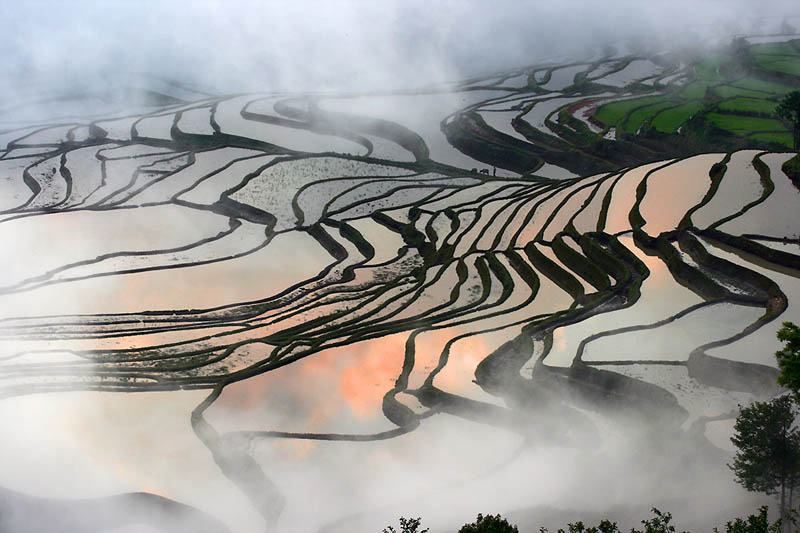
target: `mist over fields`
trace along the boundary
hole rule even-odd
[[[799,15],[793,2],[778,0],[754,3],[746,0],[651,2],[625,1],[593,2],[572,1],[560,2],[401,1],[263,2],[99,2],[83,1],[64,3],[39,0],[6,5],[0,28],[0,43],[4,52],[2,83],[22,89],[32,85],[60,91],[118,85],[132,75],[149,74],[210,88],[219,92],[268,91],[385,90],[423,86],[526,65],[550,58],[562,58],[610,43],[634,38],[645,47],[667,44],[671,46],[728,39],[732,34],[778,27],[783,16]]]
[[[800,56],[800,10],[796,1],[546,2],[481,1],[143,2],[36,1],[8,4],[0,22],[0,352],[0,531],[135,532],[377,532],[400,516],[420,516],[432,532],[453,532],[480,513],[504,513],[525,532],[607,517],[631,528],[655,505],[674,514],[679,529],[706,530],[773,500],[738,487],[728,468],[736,406],[775,395],[775,329],[781,320],[800,320],[800,229],[796,215],[800,189],[780,170],[789,157],[790,131],[771,115],[776,101],[798,83],[780,70]],[[763,38],[745,42],[751,64],[730,43],[743,34]]]

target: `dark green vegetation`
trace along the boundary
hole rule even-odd
[[[671,523],[672,519],[671,513],[661,511],[656,508],[651,508],[654,515],[651,519],[642,520],[642,529],[631,528],[630,533],[675,533],[676,529]],[[588,527],[582,522],[569,523],[566,530],[560,528],[557,533],[622,533],[616,523],[608,520],[603,520],[596,526]],[[546,529],[542,528],[541,533],[547,533]]]
[[[458,533],[519,533],[517,527],[511,524],[504,518],[499,515],[486,515],[478,514],[474,522],[466,524],[460,528]],[[383,529],[383,533],[426,533],[429,529],[420,530],[421,522],[420,518],[408,518],[400,517],[399,519],[401,530],[398,532],[390,525]]]
[[[788,388],[792,394],[783,395],[766,402],[755,402],[741,409],[734,427],[734,433],[731,440],[738,450],[731,466],[738,482],[748,490],[779,495],[781,522],[788,527],[789,512],[794,512],[792,498],[795,489],[800,485],[800,430],[796,425],[797,408],[795,403],[800,397],[800,328],[791,322],[784,322],[776,337],[786,345],[775,353],[781,373],[778,377],[778,383]]]
[[[775,111],[778,116],[788,121],[792,124],[794,146],[795,151],[800,150],[800,91],[793,91],[782,98]]]
[[[730,521],[726,522],[724,529],[725,533],[781,533],[787,525],[797,526],[797,512],[791,512],[783,519],[778,519],[771,522],[768,517],[768,506],[761,506],[757,512],[744,518],[737,517]],[[484,516],[479,514],[476,522],[465,524],[458,533],[518,533],[518,528],[499,515],[490,515]],[[668,512],[663,512],[656,508],[652,508],[653,517],[641,521],[641,529],[631,528],[630,533],[676,533],[676,528],[672,523],[672,515]],[[566,529],[559,528],[557,533],[624,533],[616,523],[603,518],[596,526],[588,526],[581,521],[568,523]],[[417,533],[420,519],[410,519],[400,518],[400,522],[404,527],[401,533]],[[389,526],[383,533],[394,533],[394,529]],[[539,528],[540,533],[548,533],[547,528]],[[715,527],[714,532],[719,533],[719,529]],[[424,533],[427,529],[419,533]]]
[[[758,514],[753,514],[745,518],[737,518],[732,521],[727,522],[725,529],[726,533],[780,533],[785,522],[782,518],[770,523],[768,516],[768,507],[762,506],[759,510]],[[789,518],[793,526],[796,526],[796,519],[797,515],[793,513]]]
[[[410,518],[400,517],[399,520],[400,524],[400,528],[399,532],[390,525],[383,529],[383,533],[428,533],[430,529],[419,529],[421,526],[421,520],[419,517],[415,518]]]
[[[800,154],[799,154],[788,160],[782,165],[782,169],[790,178],[799,189],[800,187]]]
[[[777,333],[778,339],[785,343],[784,347],[776,353],[779,368],[781,372],[777,382],[792,391],[795,395],[796,399],[800,402],[800,327],[791,322],[783,322],[781,329]]]
[[[767,402],[756,402],[749,406],[742,408],[736,420],[732,440],[738,451],[731,466],[737,481],[748,490],[779,495],[781,517],[785,518],[787,509],[792,509],[792,493],[800,483],[800,431],[794,427],[796,411],[792,398],[788,396],[782,396]]]
[[[666,85],[660,95],[636,98],[621,102],[601,105],[593,118],[604,126],[617,128],[617,135],[637,133],[644,139],[659,139],[659,133],[675,134],[684,127],[683,137],[690,142],[708,142],[725,150],[725,143],[741,143],[736,137],[747,137],[767,148],[778,144],[786,145],[786,128],[778,122],[767,118],[773,115],[779,98],[800,84],[800,47],[800,40],[764,45],[749,45],[743,40],[734,42],[730,50],[711,58],[694,63],[694,71],[685,76],[689,81],[684,85]],[[635,118],[635,129],[628,124]],[[726,141],[725,136],[731,134],[735,136]]]
[[[511,524],[504,518],[499,515],[486,515],[478,514],[475,522],[466,524],[460,529],[458,533],[519,533],[517,527]]]

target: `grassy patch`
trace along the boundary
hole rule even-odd
[[[748,98],[735,98],[723,102],[719,104],[719,109],[723,111],[727,111],[749,113],[757,113],[770,115],[775,113],[774,112],[777,102],[762,99]]]
[[[706,91],[710,84],[706,82],[700,81],[695,81],[686,86],[681,92],[679,96],[685,99],[690,100],[699,99],[705,97]]]
[[[664,110],[657,114],[651,123],[652,127],[659,131],[667,133],[675,133],[681,125],[693,115],[703,108],[703,103],[696,101],[683,104],[679,106]]]
[[[627,119],[624,126],[624,131],[633,134],[637,133],[642,125],[649,119],[665,108],[673,104],[670,102],[661,102],[652,105],[637,109],[630,114]]]
[[[747,135],[748,133],[761,131],[774,132],[785,131],[785,129],[779,121],[773,119],[714,113],[709,113],[706,118],[720,128],[739,135]]]
[[[786,42],[777,42],[775,43],[765,43],[752,45],[750,49],[755,54],[768,54],[791,55],[798,55],[799,53],[792,45]]]
[[[725,56],[720,55],[718,56],[708,58],[695,66],[695,71],[698,77],[701,79],[712,83],[725,81],[725,79],[719,72],[719,68],[725,59]]]
[[[790,133],[776,132],[767,132],[765,133],[757,133],[749,135],[748,138],[758,141],[779,143],[791,148],[792,146],[792,136]]]
[[[724,86],[719,86],[712,89],[715,94],[722,98],[746,97],[759,99],[771,96],[774,93],[770,93],[742,88],[730,85],[722,85]]]
[[[732,84],[733,86],[751,90],[767,92],[777,94],[785,94],[793,90],[793,87],[777,83],[753,78],[744,78],[746,79],[739,80]]]
[[[796,76],[800,76],[800,58],[792,58],[784,56],[764,55],[760,55],[755,58],[756,63],[760,66],[766,69]]]
[[[595,113],[594,118],[609,126],[615,125],[630,112],[636,108],[649,105],[663,101],[663,96],[653,96],[613,102],[600,106]]]

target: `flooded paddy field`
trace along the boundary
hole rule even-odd
[[[724,476],[736,405],[776,395],[775,332],[782,320],[800,320],[799,192],[780,167],[791,156],[782,145],[715,139],[679,151],[679,131],[648,138],[648,120],[624,136],[619,130],[636,110],[685,105],[683,81],[730,88],[744,78],[733,71],[659,55],[612,55],[561,65],[536,65],[444,87],[394,94],[177,94],[170,104],[28,126],[0,121],[0,243],[5,259],[0,280],[0,421],[5,437],[0,444],[0,486],[14,507],[37,509],[41,525],[55,515],[84,530],[128,531],[148,515],[147,531],[378,531],[402,513],[430,514],[432,529],[450,532],[477,510],[512,511],[538,505],[596,508],[597,494],[623,467],[634,471],[631,487],[617,487],[607,501],[649,507],[652,488],[662,501],[683,502],[721,482],[720,506],[756,502]],[[657,472],[647,472],[645,448],[658,456]]]

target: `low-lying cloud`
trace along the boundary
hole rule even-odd
[[[534,2],[424,1],[370,2],[365,1],[301,2],[210,1],[187,3],[81,1],[68,3],[45,0],[5,6],[0,29],[0,46],[5,51],[2,76],[9,88],[42,87],[58,90],[116,85],[131,75],[150,74],[227,92],[288,90],[296,91],[388,89],[419,86],[513,67],[583,51],[588,48],[633,37],[650,44],[729,35],[747,31],[775,32],[785,16],[800,15],[794,2],[777,0],[755,4],[744,0],[698,2],[638,2],[630,0],[597,3],[574,0],[556,3]]]

